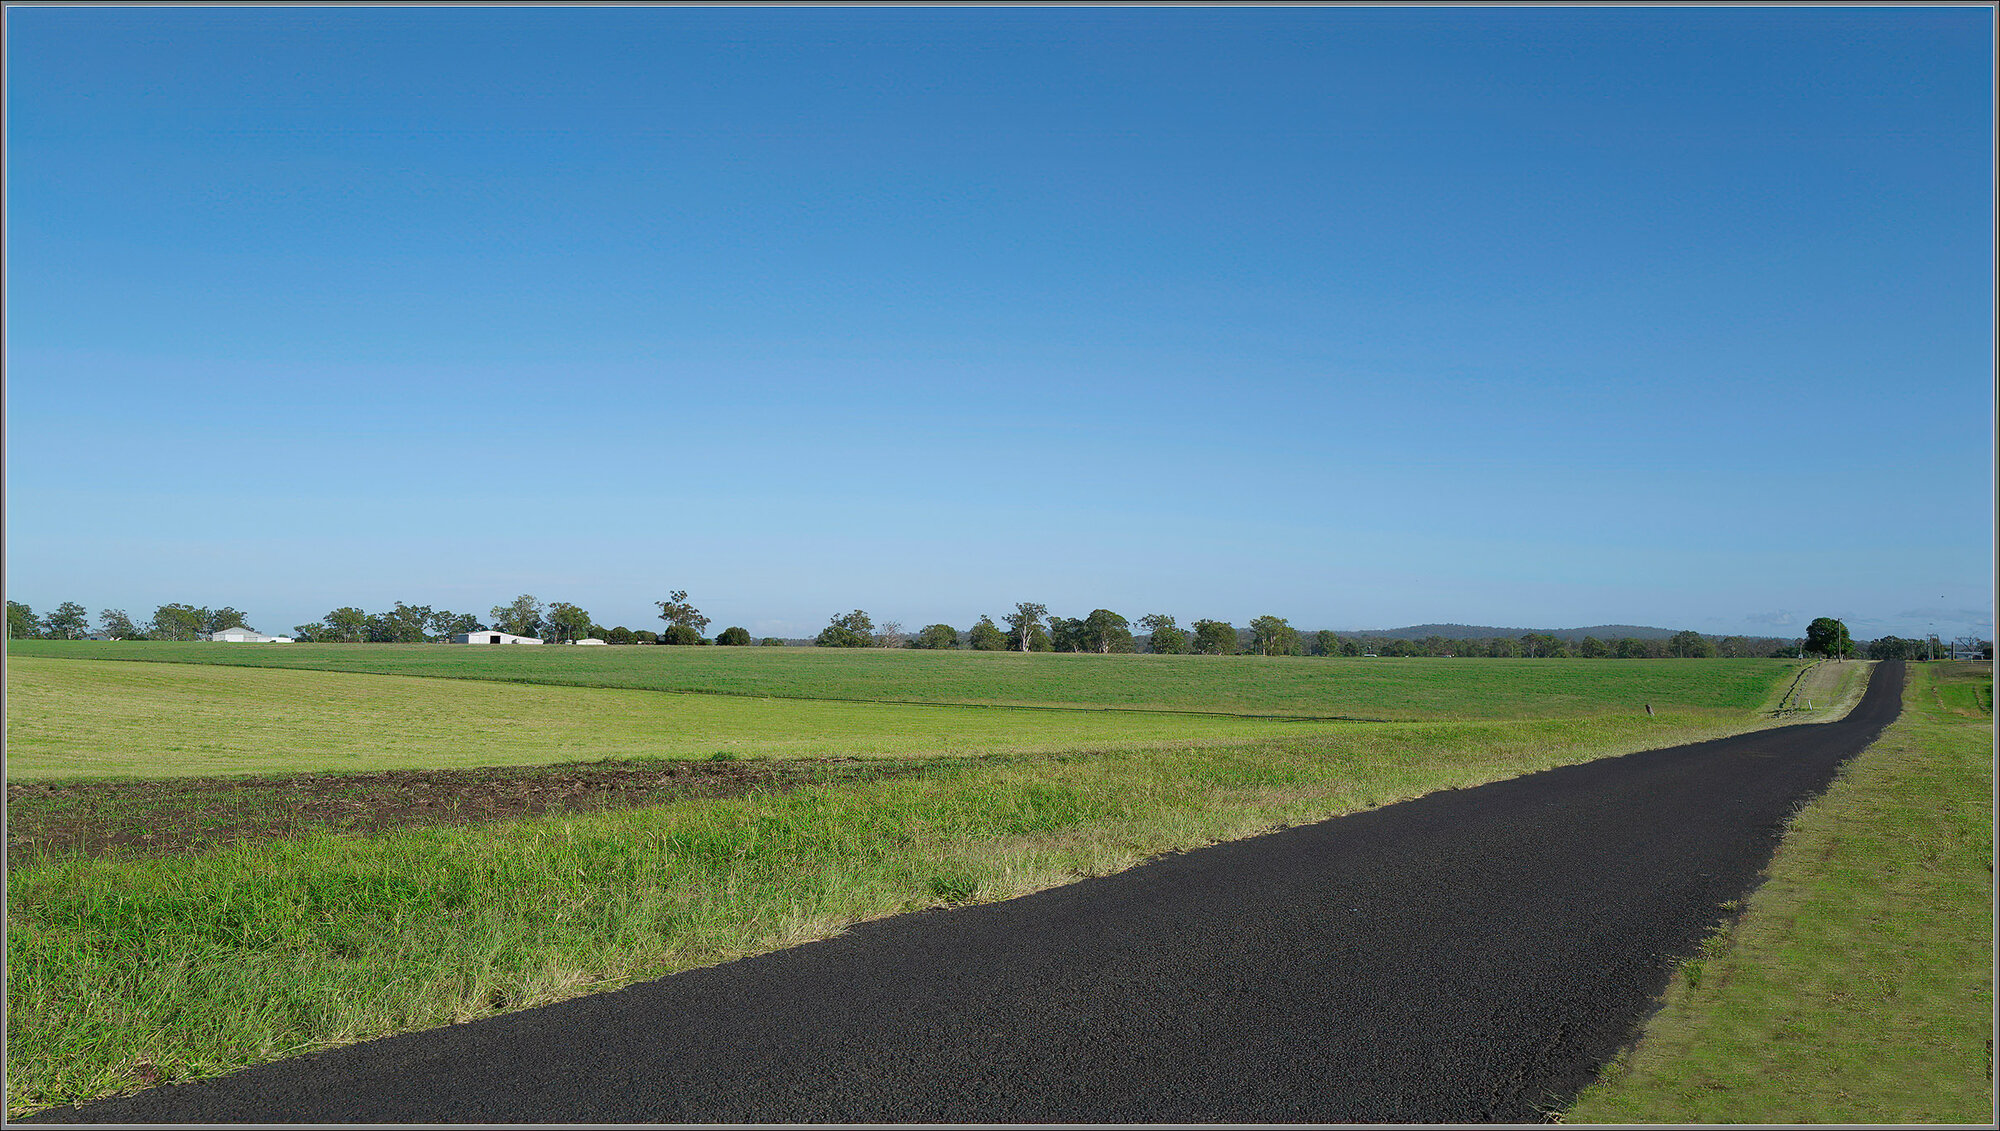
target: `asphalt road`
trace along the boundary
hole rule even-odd
[[[1636,1030],[1673,966],[1757,879],[1795,806],[1826,788],[1842,761],[1867,745],[1898,714],[1904,665],[1884,662],[1850,717],[1566,767],[1161,859],[1126,872],[996,904],[908,915],[859,926],[838,938],[485,1021],[400,1036],[32,1117],[29,1121],[218,1123],[1533,1122],[1571,1097]]]

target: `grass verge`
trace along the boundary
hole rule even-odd
[[[1827,793],[1801,810],[1738,922],[1718,926],[1697,956],[1685,962],[1640,1041],[1580,1096],[1564,1117],[1574,1123],[1840,1123],[1851,1124],[1988,1123],[1993,1116],[1992,666],[1934,663],[1910,666],[1902,717],[1848,766]]]
[[[522,1008],[829,935],[859,921],[950,902],[999,899],[1131,866],[1149,856],[1601,756],[1749,729],[1706,721],[1677,727],[1639,717],[1503,722],[1405,723],[1249,744],[938,761],[911,775],[589,814],[394,830],[363,838],[323,832],[161,858],[119,854],[51,858],[8,872],[8,1115],[163,1081],[210,1076],[297,1053]]]

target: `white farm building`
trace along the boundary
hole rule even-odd
[[[449,638],[452,644],[465,644],[488,645],[511,644],[539,645],[543,643],[540,639],[514,635],[496,630],[454,634]]]
[[[294,643],[293,637],[276,636],[259,633],[247,627],[237,626],[206,634],[205,638],[211,641],[220,642]]]

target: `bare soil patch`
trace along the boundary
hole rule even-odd
[[[830,758],[802,760],[707,761],[619,760],[532,767],[318,773],[264,777],[228,777],[7,784],[7,860],[10,868],[52,857],[179,854],[230,844],[294,837],[319,830],[364,836],[410,826],[478,823],[549,814],[640,807],[693,797],[736,797],[830,781],[872,778],[914,772],[922,763]]]

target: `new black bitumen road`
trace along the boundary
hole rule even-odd
[[[381,1040],[31,1117],[35,1121],[223,1123],[1212,1122],[1534,1122],[1565,1102],[1636,1032],[1673,967],[1757,880],[1795,807],[1827,787],[1842,761],[1868,745],[1899,712],[1903,664],[1880,663],[1862,703],[1842,722],[1788,727],[1551,770],[1156,860],[1125,872],[990,905],[920,913],[864,924],[832,939],[538,1009]]]

